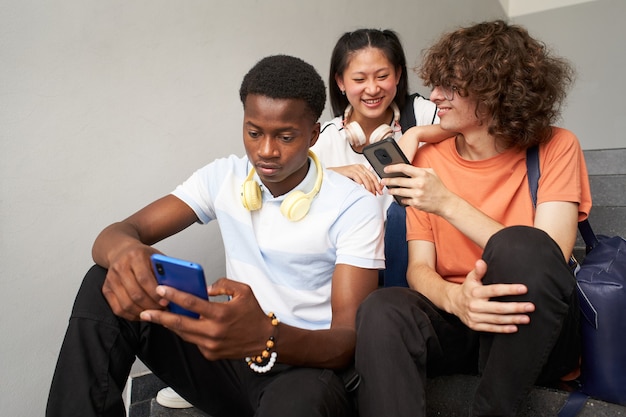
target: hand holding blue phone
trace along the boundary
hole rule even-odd
[[[200,264],[159,254],[152,254],[151,261],[157,281],[160,285],[165,285],[186,292],[203,299],[208,300],[207,289],[204,273]],[[168,308],[171,312],[188,316],[194,318],[200,317],[197,313],[187,310],[174,303],[169,303]]]

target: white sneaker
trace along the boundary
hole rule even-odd
[[[191,408],[194,406],[188,402],[177,393],[170,387],[167,387],[160,390],[157,394],[156,399],[157,403],[164,407],[168,408],[179,409]]]

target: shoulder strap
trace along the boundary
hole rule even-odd
[[[538,183],[540,176],[539,157],[538,146],[534,146],[527,149],[527,156],[526,160],[528,181],[533,205],[536,206],[537,198]],[[586,245],[586,251],[587,253],[598,245],[599,242],[590,224],[588,219],[578,222],[578,228]]]
[[[536,207],[537,202],[537,198],[538,182],[540,177],[539,156],[539,150],[538,146],[534,146],[527,149],[526,161],[527,169],[527,174],[528,180],[533,206]]]
[[[527,174],[531,197],[533,205],[536,209],[538,186],[538,182],[541,175],[539,161],[539,149],[538,145],[536,145],[527,149],[526,163],[527,167]],[[587,252],[589,252],[598,242],[587,219],[578,223],[578,227],[587,246]],[[578,269],[578,263],[573,253],[568,263],[569,267],[576,273]]]
[[[541,174],[539,164],[539,150],[538,146],[534,146],[527,149],[526,163],[528,180],[533,206],[536,207],[537,199],[538,182]],[[584,406],[588,397],[587,395],[579,391],[573,391],[568,396],[565,403],[559,411],[558,417],[576,417]],[[582,231],[580,223],[578,228]],[[586,220],[584,222],[588,224]]]
[[[416,97],[420,96],[419,93],[415,93],[408,96],[405,104],[401,111],[400,119],[400,123],[401,129],[403,133],[407,131],[410,128],[416,125],[416,121],[414,109],[414,102]]]
[[[579,391],[572,391],[568,396],[565,403],[559,411],[557,417],[573,417],[577,416],[585,405],[588,398],[587,395]]]
[[[588,253],[600,243],[592,228],[587,218],[586,219],[578,223],[578,227],[586,246],[586,253]]]

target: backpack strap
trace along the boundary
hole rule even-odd
[[[578,415],[586,403],[586,402],[589,397],[585,394],[579,391],[572,391],[568,396],[565,403],[559,411],[557,417],[574,417]]]
[[[415,93],[408,96],[405,104],[401,111],[400,118],[400,124],[402,133],[406,132],[408,129],[416,125],[416,121],[414,107],[414,102],[416,97],[421,96],[419,93]]]
[[[586,245],[586,253],[588,253],[599,244],[599,240],[592,229],[588,219],[579,222],[578,227],[582,237]]]
[[[527,172],[528,180],[533,206],[536,207],[537,201],[538,182],[540,177],[539,156],[539,146],[534,146],[527,149],[526,162],[527,168]]]
[[[537,145],[527,149],[527,155],[526,160],[528,181],[533,205],[536,208],[538,186],[538,182],[540,177],[539,156],[539,149]],[[577,416],[584,406],[589,396],[579,391],[574,391],[569,394],[563,407],[559,410],[558,417],[573,417]],[[579,229],[589,247],[586,236],[590,233],[593,238],[597,242],[596,238],[592,231],[588,221],[584,220],[578,224]],[[572,266],[572,258],[570,260],[570,266]]]

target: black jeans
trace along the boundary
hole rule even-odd
[[[244,360],[207,361],[200,353],[196,346],[182,341],[178,336],[159,325],[124,320],[114,315],[101,292],[106,273],[105,269],[94,266],[87,274],[78,293],[53,378],[46,413],[48,417],[124,416],[125,412],[121,394],[136,356],[161,379],[194,405],[214,417],[225,416],[352,416],[354,407],[341,379],[333,370],[292,367],[278,363],[268,374],[258,374],[249,369]]]
[[[519,326],[518,332],[511,334],[478,333],[467,328],[457,317],[440,310],[421,294],[407,288],[389,288],[379,289],[368,297],[360,307],[357,317],[356,367],[361,376],[361,383],[358,390],[358,409],[361,417],[378,416],[413,417],[426,415],[425,386],[428,376],[456,373],[479,373],[481,377],[469,414],[476,416],[514,416],[534,384],[552,382],[577,367],[580,352],[580,338],[578,316],[578,302],[574,279],[557,244],[543,231],[531,227],[517,226],[504,229],[493,236],[485,247],[483,258],[489,267],[482,283],[522,283],[528,286],[528,294],[503,298],[512,301],[532,301],[536,310],[530,314],[531,323]]]

